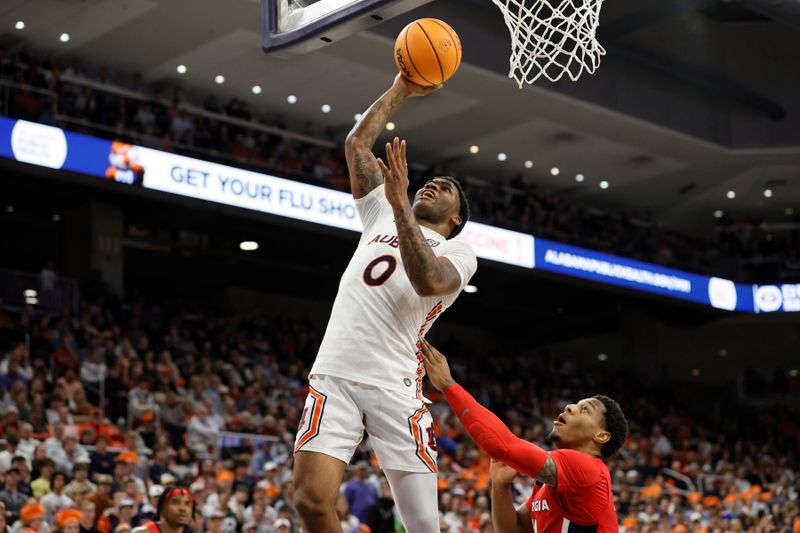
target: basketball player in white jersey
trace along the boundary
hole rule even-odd
[[[424,372],[418,343],[441,313],[452,304],[478,268],[476,257],[470,245],[450,240],[459,233],[469,218],[468,202],[458,182],[449,177],[434,177],[409,201],[405,140],[387,144],[386,163],[372,155],[372,146],[394,112],[409,97],[426,95],[440,87],[422,88],[398,75],[393,84],[366,112],[347,137],[346,152],[353,195],[365,229],[357,248],[341,279],[331,318],[310,375],[310,389],[295,443],[295,503],[307,533],[341,533],[341,527],[334,508],[344,471],[366,430],[389,484],[407,533],[439,533],[435,444],[431,418],[422,395],[421,382]]]

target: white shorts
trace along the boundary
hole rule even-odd
[[[348,464],[367,430],[381,468],[410,472],[436,472],[437,451],[432,417],[423,401],[393,391],[330,376],[314,374],[310,379],[309,393],[306,400],[295,443],[295,451],[314,451],[334,457]]]

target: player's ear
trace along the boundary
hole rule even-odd
[[[611,433],[606,430],[600,430],[595,434],[593,438],[594,442],[601,446],[609,441],[611,437]]]
[[[460,225],[462,221],[462,220],[459,214],[457,213],[451,217],[451,221],[456,227]]]

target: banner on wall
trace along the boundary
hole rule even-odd
[[[273,176],[143,147],[99,139],[40,124],[0,117],[0,157],[53,169],[67,170],[113,181],[123,184],[271,214],[357,232],[363,229],[352,196],[346,193]],[[704,276],[534,237],[530,235],[470,221],[457,238],[473,247],[478,257],[507,264],[693,302],[723,310],[755,313],[800,312],[800,285],[773,285],[751,286],[716,277]]]

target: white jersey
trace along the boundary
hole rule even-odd
[[[454,302],[476,271],[477,260],[473,249],[467,244],[450,240],[428,228],[419,226],[436,256],[444,256],[453,264],[461,278],[460,287],[451,294],[425,297],[416,293],[403,267],[393,212],[381,185],[354,203],[365,226],[357,248],[341,279],[331,317],[310,375],[327,375],[406,393],[421,398],[421,384],[424,368],[419,357],[418,343],[441,313]]]

